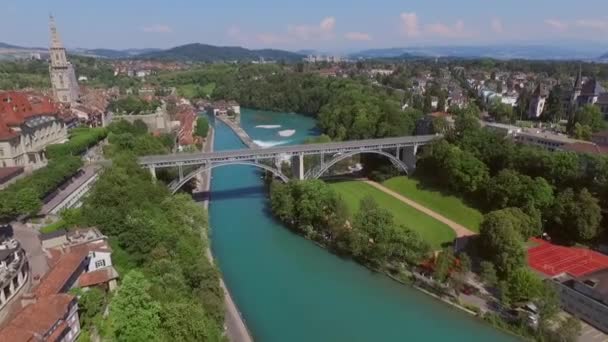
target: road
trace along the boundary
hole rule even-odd
[[[449,226],[456,233],[457,237],[462,237],[474,235],[478,234],[461,225],[443,216],[428,208],[423,206],[412,200],[382,185],[378,183],[369,180],[365,180],[366,183],[394,197],[404,203],[424,213]]]
[[[198,165],[203,163],[245,160],[268,159],[283,155],[315,155],[323,153],[327,154],[382,150],[413,147],[428,144],[437,139],[442,137],[439,135],[422,135],[418,136],[411,136],[338,142],[281,146],[266,148],[243,149],[202,153],[185,153],[165,155],[159,155],[143,156],[138,159],[139,164],[144,167],[172,167],[178,165]]]

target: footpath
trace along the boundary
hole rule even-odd
[[[224,293],[225,311],[225,330],[229,341],[234,342],[253,342],[253,339],[229,291],[224,282],[222,277],[220,277],[220,286]],[[204,196],[201,203],[205,209],[208,209],[209,199],[209,194],[211,183],[211,171],[207,171],[197,175],[198,185],[195,191],[204,194]],[[214,129],[210,127],[208,136],[203,147],[203,153],[212,152],[214,143]],[[214,259],[209,247],[206,251],[207,258],[213,265]]]
[[[376,182],[369,180],[363,180],[368,184],[394,197],[402,202],[431,217],[447,225],[452,228],[458,237],[464,237],[469,236],[476,235],[478,234],[461,225],[443,216],[428,208],[423,206],[412,200],[382,185]]]

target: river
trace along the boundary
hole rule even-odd
[[[212,249],[226,282],[256,341],[469,341],[513,341],[514,339],[451,307],[411,288],[397,283],[381,275],[373,273],[351,261],[342,259],[318,247],[309,241],[292,233],[275,220],[268,211],[267,200],[260,173],[255,168],[247,166],[228,166],[213,170],[210,216]],[[293,114],[243,110],[242,126],[259,145],[266,146],[288,143],[299,143],[307,137],[316,134],[314,120],[308,117]],[[215,150],[243,148],[242,144],[229,128],[218,122],[215,133]]]

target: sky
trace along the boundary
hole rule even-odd
[[[194,42],[226,46],[242,46],[250,48],[277,48],[295,51],[305,49],[314,49],[324,51],[343,51],[373,48],[458,45],[489,45],[523,43],[547,43],[553,45],[583,44],[608,47],[608,0],[331,0],[309,0],[296,2],[272,0],[1,0],[0,41],[21,46],[48,47],[48,14],[54,14],[63,42],[67,47],[124,49],[129,48],[166,48]]]

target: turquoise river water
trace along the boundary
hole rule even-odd
[[[504,334],[461,312],[414,289],[397,283],[381,275],[375,274],[351,261],[339,258],[303,238],[292,233],[271,217],[267,207],[267,200],[260,173],[254,167],[242,166],[216,168],[213,172],[210,211],[210,220],[212,232],[212,248],[225,280],[256,341],[476,341],[515,341],[512,337]],[[259,145],[267,146],[299,142],[316,133],[314,120],[302,115],[243,110],[242,126]],[[229,128],[218,122],[216,126],[215,150],[243,148],[242,144]]]

